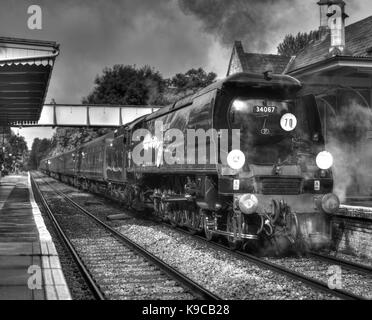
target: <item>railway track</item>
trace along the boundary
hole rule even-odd
[[[331,295],[336,296],[342,299],[355,300],[363,300],[367,298],[352,292],[341,289],[330,289],[327,283],[292,269],[284,266],[279,263],[269,261],[244,252],[236,251],[232,251],[229,247],[222,244],[208,241],[203,236],[195,235],[186,230],[181,228],[177,228],[177,231],[186,234],[206,243],[213,248],[221,250],[233,255],[238,258],[247,260],[263,268],[268,269],[292,279],[303,283],[315,289]],[[372,276],[371,269],[367,266],[360,265],[349,261],[343,260],[328,256],[326,256],[313,252],[308,254],[312,259],[316,259],[330,263],[343,266],[348,269],[363,273],[369,276]],[[171,225],[164,223],[168,228]]]
[[[316,259],[323,261],[332,263],[343,267],[346,269],[353,270],[364,274],[370,276],[372,276],[372,267],[343,259],[335,257],[325,254],[314,252],[309,252],[309,254],[308,255]]]
[[[177,230],[185,234],[195,237],[204,242],[206,242],[212,247],[228,252],[236,257],[245,259],[261,267],[263,267],[286,276],[290,278],[301,282],[313,288],[338,297],[342,299],[351,300],[366,300],[366,298],[349,291],[341,289],[330,289],[327,283],[326,283],[282,265],[278,263],[274,263],[268,260],[240,251],[233,251],[227,246],[223,244],[209,241],[202,236],[198,235],[194,235],[188,231],[177,227]],[[313,252],[308,255],[318,258],[317,259],[342,265],[349,269],[364,273],[372,277],[371,268],[349,262],[345,260],[342,260],[322,255]]]
[[[46,190],[42,191],[32,175],[32,185],[37,195],[67,247],[71,252],[83,276],[96,299],[102,300],[107,299],[165,299],[188,300],[192,299],[209,300],[220,300],[220,298],[182,274],[100,220],[62,192],[56,189],[43,179],[44,184],[56,195],[71,205],[76,210],[72,215],[64,211],[62,215],[68,217],[63,219],[61,214],[56,215],[52,209],[50,203],[45,196]]]

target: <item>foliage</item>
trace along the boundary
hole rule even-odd
[[[105,68],[102,75],[96,77],[94,90],[86,97],[81,100],[85,104],[107,104],[130,105],[157,105],[162,106],[170,104],[183,97],[211,84],[215,79],[217,75],[213,72],[207,73],[201,68],[188,70],[186,73],[179,73],[169,79],[164,79],[160,73],[149,66],[145,66],[139,69],[135,66],[125,65],[115,65],[111,68]],[[89,128],[58,128],[52,139],[49,155],[56,155],[68,151],[107,133],[113,129],[103,128],[99,129]]]
[[[124,65],[116,65],[111,68],[105,68],[102,75],[96,77],[94,90],[87,97],[83,98],[83,103],[88,104],[109,104],[132,105],[166,105],[186,95],[194,92],[209,85],[215,80],[217,75],[212,72],[208,73],[201,68],[188,70],[186,73],[179,73],[169,79],[163,79],[160,73],[149,66],[145,66],[138,69],[134,66]]]
[[[291,34],[285,36],[283,42],[281,42],[277,48],[278,50],[278,54],[285,56],[294,56],[296,55],[307,46],[310,42],[319,38],[319,32],[320,31],[316,30],[308,33],[301,33],[299,32],[295,37]]]
[[[13,170],[16,164],[21,169],[25,164],[26,159],[27,161],[28,151],[27,144],[24,137],[15,134],[14,132],[10,131],[6,136],[5,142],[2,146],[0,158],[0,162],[4,165],[5,170],[9,172]]]
[[[192,94],[201,89],[213,83],[216,79],[217,75],[213,72],[208,73],[201,68],[195,69],[194,68],[189,70],[185,73],[178,73],[173,77],[166,80],[167,86],[165,91],[161,99],[163,105],[170,104],[188,95]]]
[[[50,150],[48,155],[53,156],[76,148],[82,144],[86,143],[109,132],[113,128],[102,128],[98,129],[94,128],[58,128],[53,136]]]
[[[195,91],[205,87],[211,84],[215,80],[217,76],[214,72],[207,73],[201,68],[196,69],[191,69],[185,73],[177,73],[174,77],[170,79],[170,85],[174,87],[179,91],[195,90]]]
[[[35,138],[33,142],[29,158],[28,165],[31,170],[35,170],[39,167],[40,161],[41,159],[45,158],[48,154],[51,148],[52,144],[52,140],[44,138],[44,139]]]
[[[145,66],[138,69],[134,66],[126,65],[115,65],[111,68],[104,68],[102,76],[97,76],[94,82],[95,83],[95,87],[91,93],[81,101],[85,104],[108,104],[131,105],[138,105],[157,104],[157,100],[164,90],[165,82],[160,73],[149,66]]]

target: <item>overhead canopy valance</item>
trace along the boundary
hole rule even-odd
[[[6,38],[0,37],[0,126],[10,126],[20,121],[38,121],[39,119],[46,95],[55,59],[59,53],[59,46],[54,42],[40,41],[20,39]]]

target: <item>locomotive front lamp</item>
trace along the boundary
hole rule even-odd
[[[320,172],[320,176],[321,178],[325,178],[327,174],[327,171],[322,169]]]
[[[323,151],[319,153],[316,158],[316,163],[319,168],[323,170],[327,170],[332,167],[333,163],[333,158],[332,154],[327,151]]]
[[[227,162],[230,167],[235,170],[239,170],[240,169],[244,166],[245,162],[245,156],[243,152],[239,150],[233,150],[228,154],[227,158]]]
[[[241,111],[245,110],[247,106],[245,102],[240,100],[235,100],[233,103],[234,110],[237,111]]]
[[[322,208],[326,213],[330,214],[334,213],[339,209],[340,203],[339,198],[335,195],[331,193],[323,196],[321,203]]]
[[[252,194],[244,194],[239,200],[239,209],[245,214],[251,214],[255,213],[258,207],[258,200],[256,196]]]

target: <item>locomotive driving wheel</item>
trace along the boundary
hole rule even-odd
[[[203,230],[202,219],[202,215],[201,210],[197,211],[195,210],[191,210],[187,212],[188,221],[188,229],[192,235],[196,234],[202,231]]]
[[[180,219],[179,215],[179,211],[175,209],[171,209],[169,214],[170,218],[170,223],[173,227],[177,227],[179,224]]]
[[[206,210],[200,209],[200,215],[203,220],[204,230],[205,236],[208,241],[211,241],[215,239],[216,237],[216,236],[210,229],[209,231],[208,223],[209,225],[209,221],[213,220],[213,219],[212,215],[208,214],[208,213]]]

